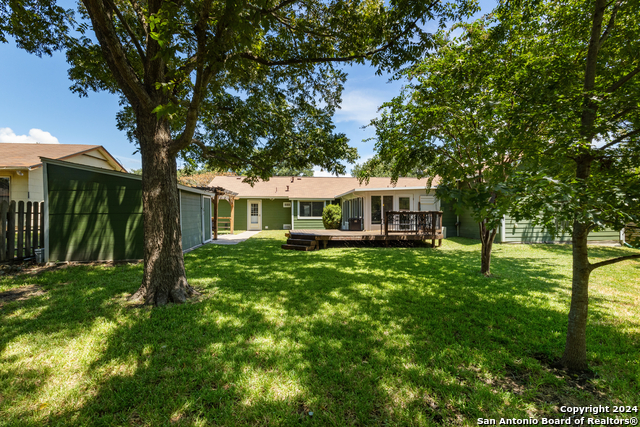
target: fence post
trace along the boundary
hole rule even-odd
[[[17,231],[18,235],[17,248],[17,254],[16,258],[20,259],[24,257],[24,228],[25,222],[24,224],[25,216],[24,205],[24,201],[18,201],[18,224]]]
[[[5,261],[7,258],[7,220],[9,208],[9,204],[8,201],[1,201],[0,204],[0,261]]]
[[[15,217],[16,205],[15,201],[11,201],[9,205],[8,217],[7,224],[7,259],[11,260],[15,258]]]
[[[45,239],[45,225],[44,206],[44,202],[40,202],[40,225],[39,244],[39,248],[43,248],[45,247],[44,243]]]
[[[34,251],[34,255],[35,253],[35,249],[38,248],[38,225],[39,211],[38,206],[39,208],[39,203],[35,201],[32,205],[33,211],[33,225],[32,234],[33,232],[32,239],[32,248]]]
[[[28,257],[33,255],[31,245],[31,236],[32,228],[31,230],[32,214],[32,202],[27,202],[26,206],[25,229],[25,256]]]

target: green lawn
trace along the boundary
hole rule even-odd
[[[559,405],[640,404],[640,261],[631,261],[599,269],[592,275],[588,354],[595,379],[573,378],[548,368],[545,362],[562,354],[570,291],[570,247],[537,245],[495,246],[491,279],[479,275],[480,244],[466,239],[446,239],[441,248],[337,248],[307,253],[281,250],[284,231],[269,231],[236,246],[207,245],[185,256],[190,283],[202,291],[203,296],[184,305],[152,309],[128,305],[124,297],[137,289],[141,278],[142,265],[72,267],[35,276],[0,277],[0,292],[34,283],[48,292],[27,300],[6,303],[0,309],[0,425],[150,425],[336,425],[476,425],[476,418],[557,416]],[[593,259],[634,252],[618,248],[592,248]]]

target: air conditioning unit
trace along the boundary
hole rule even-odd
[[[291,202],[283,202],[283,208],[291,208]]]
[[[446,238],[446,234],[447,236],[446,231],[446,227],[442,227],[443,234],[443,238],[447,239]]]
[[[291,224],[283,224],[283,229],[286,230],[291,230],[292,228]]]

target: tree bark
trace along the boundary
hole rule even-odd
[[[574,370],[584,370],[588,368],[586,352],[586,332],[589,298],[588,294],[589,278],[592,269],[588,259],[587,237],[589,229],[587,225],[576,221],[573,227],[572,241],[573,251],[573,266],[572,293],[570,309],[568,320],[567,335],[564,353],[560,362],[562,366]]]
[[[183,303],[189,297],[197,293],[188,283],[185,272],[181,238],[179,195],[177,185],[177,169],[174,152],[171,148],[171,138],[168,122],[164,120],[157,120],[155,113],[145,115],[138,113],[137,132],[142,160],[142,177],[144,236],[144,272],[141,287],[130,298],[134,300],[141,300],[146,304],[161,306],[170,302]]]
[[[497,233],[497,229],[488,230],[484,221],[479,224],[480,229],[481,241],[481,273],[486,276],[491,276],[490,268],[492,247]]]
[[[574,370],[583,370],[588,368],[586,353],[586,329],[588,310],[588,286],[590,273],[592,269],[588,259],[587,237],[589,232],[589,224],[576,218],[573,225],[572,239],[573,261],[572,296],[568,322],[567,335],[564,353],[560,362],[564,367]],[[589,48],[587,53],[584,82],[584,92],[582,105],[580,135],[582,140],[577,149],[578,153],[575,159],[576,165],[576,177],[582,187],[580,192],[579,201],[580,210],[585,211],[589,209],[588,184],[593,158],[589,152],[590,147],[594,137],[594,125],[596,120],[598,107],[592,96],[595,87],[598,55],[604,14],[607,7],[607,0],[595,0]]]

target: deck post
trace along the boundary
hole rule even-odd
[[[215,192],[214,201],[214,240],[218,240],[218,213],[219,195],[217,191]]]
[[[388,222],[389,212],[385,212],[384,217],[384,226],[385,236],[388,236]]]
[[[231,208],[230,221],[230,234],[233,235],[234,233],[234,220],[235,214],[234,216],[235,197],[233,196],[232,195],[229,199]]]

